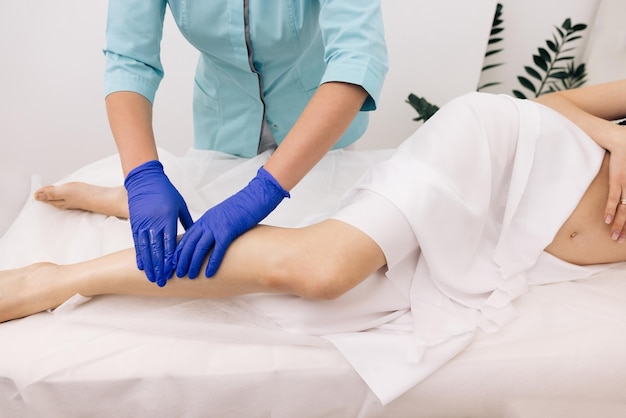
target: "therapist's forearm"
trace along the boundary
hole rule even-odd
[[[144,97],[138,93],[124,91],[112,93],[106,97],[106,108],[110,126],[120,156],[124,177],[134,168],[148,161],[158,159],[157,151],[152,126],[152,104]]]
[[[266,163],[265,168],[286,190],[290,190],[311,170],[342,136],[357,115],[367,97],[367,92],[360,86],[352,84],[337,82],[330,82],[321,85],[285,139]]]

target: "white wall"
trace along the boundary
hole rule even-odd
[[[602,0],[596,16],[583,59],[587,62],[590,75],[588,83],[593,84],[625,78],[626,74],[626,24],[623,23],[626,16],[626,0]]]
[[[2,60],[0,67],[0,174],[0,235],[5,230],[27,198],[31,175],[40,175],[43,185],[55,182],[84,165],[115,153],[116,149],[107,124],[102,89],[104,35],[107,0],[62,0],[53,2],[38,0],[23,0],[12,2],[0,0],[0,53]],[[155,131],[160,145],[178,155],[182,155],[190,146],[192,139],[191,112],[191,92],[196,54],[177,32],[172,21],[168,17],[163,45],[163,59],[167,73],[155,105]]]
[[[432,103],[440,105],[459,95],[475,90],[478,82],[497,0],[386,0],[382,4],[390,67],[376,111],[372,113],[368,130],[357,144],[357,149],[395,147],[422,124],[411,121],[417,115],[414,109],[405,102],[410,93],[425,97]]]

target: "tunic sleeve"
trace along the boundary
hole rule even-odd
[[[132,91],[142,95],[153,103],[157,89],[164,74],[160,59],[160,45],[166,4],[165,0],[110,0],[109,4],[106,31],[106,45],[103,51],[106,57],[104,83],[105,95],[118,91]]]
[[[325,48],[325,60],[327,68],[320,83],[336,81],[360,85],[367,91],[369,95],[361,110],[374,110],[379,96],[388,67],[387,51],[385,42],[382,17],[379,0],[320,0],[321,8],[319,20]]]

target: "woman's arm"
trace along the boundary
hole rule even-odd
[[[620,119],[626,117],[626,79],[617,81],[546,94],[534,100],[556,110],[574,122],[580,127],[601,146],[608,150],[621,144],[624,138],[622,130],[606,122]]]
[[[610,153],[609,184],[609,194],[605,208],[604,215],[606,224],[612,224],[611,233],[613,240],[626,239],[626,204],[621,204],[621,199],[626,199],[626,128],[618,125],[612,121],[626,117],[626,79],[547,94],[534,100],[550,107],[559,112],[574,122],[602,147]]]

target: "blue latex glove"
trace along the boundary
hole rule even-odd
[[[205,271],[207,277],[211,277],[216,273],[228,247],[233,240],[257,224],[274,210],[283,199],[290,196],[275,179],[271,174],[261,167],[248,185],[234,195],[208,210],[182,237],[176,250],[176,273],[179,278],[187,274],[191,278],[197,277],[202,265],[208,254],[212,250],[207,267]]]
[[[193,221],[183,198],[165,174],[161,162],[154,160],[145,163],[130,171],[124,183],[128,196],[130,220],[136,255],[137,267],[144,271],[148,279],[162,287],[171,276],[175,268],[174,259],[177,235],[177,222],[179,218],[185,230],[192,225]]]

